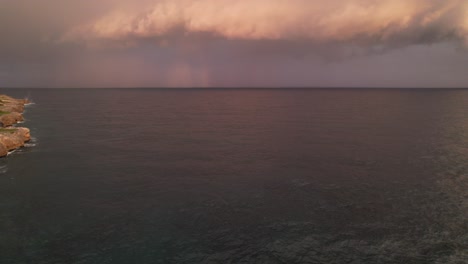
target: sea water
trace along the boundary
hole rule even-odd
[[[366,89],[2,89],[1,93],[17,97],[29,97],[35,104],[26,107],[24,127],[30,127],[33,140],[28,146],[0,160],[0,263],[335,263],[464,263],[467,259],[468,115],[468,90]]]

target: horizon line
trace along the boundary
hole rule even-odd
[[[258,86],[250,86],[252,87],[244,86],[239,87],[233,86],[207,87],[153,87],[147,86],[111,87],[109,86],[95,87],[44,87],[37,86],[35,87],[19,86],[17,87],[0,87],[0,89],[159,89],[163,90],[176,89],[184,90],[191,89],[207,89],[205,90],[214,89],[271,89],[309,89],[313,90],[328,89],[386,89],[433,89],[437,90],[442,89],[460,89],[458,90],[468,89],[468,87],[373,87],[369,86],[365,87],[351,86],[345,87],[347,86],[342,87],[338,86],[321,87],[307,86],[276,87]]]

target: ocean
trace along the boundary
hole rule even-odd
[[[0,160],[0,263],[69,264],[188,263],[468,263],[468,253],[468,90],[444,89],[1,89],[0,93],[31,99],[35,103],[26,109],[24,126],[30,127],[33,140],[27,146]]]

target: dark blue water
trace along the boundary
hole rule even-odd
[[[25,125],[32,130],[33,144],[0,160],[0,263],[118,263],[432,263],[466,263],[468,243],[467,227],[468,153],[468,90],[377,90],[367,89],[339,90],[273,89],[194,90],[118,89],[11,89],[0,91],[16,97],[30,97],[36,104],[27,108]]]

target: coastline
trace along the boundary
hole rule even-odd
[[[0,95],[0,157],[3,157],[7,156],[9,152],[15,150],[24,146],[26,142],[30,141],[30,129],[23,127],[16,127],[15,125],[24,120],[23,115],[25,105],[30,102],[26,99],[17,99],[10,97],[6,95]]]

